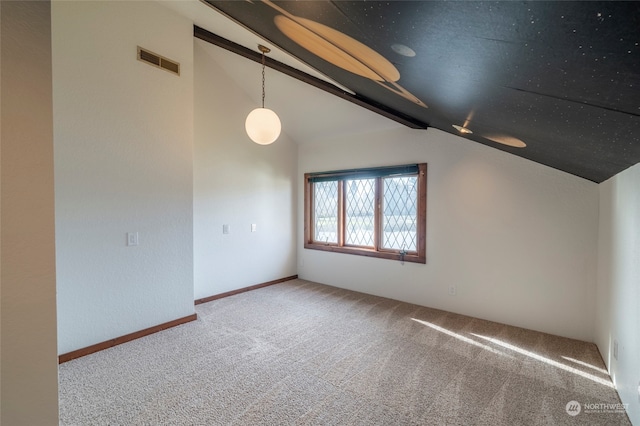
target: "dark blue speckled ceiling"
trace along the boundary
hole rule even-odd
[[[215,8],[352,90],[359,96],[447,132],[459,134],[451,125],[463,126],[474,132],[464,137],[596,182],[601,182],[640,161],[640,2],[522,2],[354,1],[255,1],[207,1]],[[378,65],[365,64],[387,78],[381,83],[338,66],[305,47],[275,23],[283,16],[307,36],[311,35],[346,51],[350,48],[328,33],[326,27],[377,52],[399,72],[399,78],[392,82]],[[523,142],[527,147],[521,148],[496,143],[496,139]],[[348,53],[360,59],[363,50]],[[412,101],[413,96],[426,106]]]

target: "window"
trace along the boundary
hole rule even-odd
[[[376,257],[426,264],[426,163],[419,164],[374,168],[347,170],[305,174],[305,248]]]

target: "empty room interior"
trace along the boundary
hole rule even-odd
[[[542,415],[537,424],[640,424],[640,6],[633,2],[512,2],[64,1],[0,2],[2,40],[1,169],[1,424],[6,425],[100,424],[176,424],[152,417],[140,403],[138,417],[101,417],[86,406],[86,423],[73,423],[70,407],[100,395],[66,388],[101,369],[111,352],[124,362],[151,356],[162,365],[165,350],[196,361],[193,370],[237,371],[239,360],[270,356],[247,392],[266,405],[219,409],[180,424],[525,424]],[[206,339],[221,330],[237,330],[239,320],[256,321],[242,336],[255,338],[239,353],[211,347],[222,362],[205,366]],[[258,106],[276,112],[282,129],[273,143],[253,142],[244,120]],[[427,389],[435,360],[460,361],[461,373],[419,397],[402,389]],[[463,377],[471,362],[496,356],[512,370],[474,381]],[[396,357],[423,365],[406,383],[383,375]],[[317,355],[337,360],[338,350],[360,352],[359,364],[325,371]],[[180,340],[190,327],[199,333],[190,355]],[[547,384],[534,401],[508,395]],[[190,417],[203,408],[179,403],[170,411]],[[308,386],[283,397],[289,376]],[[529,346],[499,336],[506,332],[536,341]],[[458,382],[458,408],[443,396]],[[197,377],[166,377],[179,388]],[[555,375],[553,384],[535,378],[536,370]],[[161,383],[130,383],[142,393]],[[330,411],[327,400],[345,401],[342,410]],[[333,350],[318,349],[325,333]],[[144,341],[151,342],[153,355],[143,354]],[[271,413],[297,413],[269,421]],[[147,403],[163,409],[151,392]],[[224,387],[211,401],[225,401]],[[272,394],[272,409],[261,398]],[[343,352],[354,364],[359,355]],[[577,391],[583,381],[590,391]]]

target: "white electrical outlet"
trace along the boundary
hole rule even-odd
[[[450,286],[449,287],[449,295],[455,296],[457,294],[457,290],[456,286],[452,286],[454,285]]]
[[[223,234],[229,234],[230,232],[230,226],[228,224],[224,224],[223,227]]]
[[[128,233],[127,234],[127,246],[137,246],[139,243],[139,239],[138,232],[130,232]]]
[[[251,232],[256,232],[257,230],[257,224],[251,224]]]

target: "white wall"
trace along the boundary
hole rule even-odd
[[[64,353],[172,320],[193,314],[193,238],[192,234],[193,142],[193,24],[156,2],[117,2],[113,1],[81,2],[55,1],[52,10],[54,124],[59,353]],[[181,63],[181,75],[177,76],[136,60],[137,45]],[[126,232],[139,232],[139,246],[126,247]]]
[[[260,146],[250,141],[243,129],[246,115],[256,106],[239,86],[222,70],[217,61],[223,60],[232,54],[200,40],[194,40],[195,70],[195,127],[194,178],[194,261],[195,299],[202,298],[296,274],[296,180],[297,146],[284,133],[271,146]],[[260,65],[245,59],[243,66],[255,68],[256,82],[259,85]],[[225,235],[222,231],[224,223],[230,225],[230,233]],[[251,224],[256,224],[257,232],[251,232]]]
[[[623,402],[629,404],[628,413],[633,424],[640,424],[640,287],[639,283],[640,271],[640,163],[600,184],[599,255],[595,341],[601,353]],[[618,357],[614,357],[614,341],[618,341]]]
[[[593,337],[597,251],[598,189],[596,184],[523,159],[434,129],[421,130],[399,129],[334,140],[329,143],[300,146],[298,180],[299,184],[298,231],[302,235],[303,224],[302,181],[305,172],[423,162],[428,163],[427,216],[427,265],[405,263],[304,249],[300,243],[298,256],[300,277],[346,288],[540,331],[590,341]],[[450,296],[447,289],[452,285],[457,286],[457,296]]]
[[[1,197],[1,301],[0,378],[1,384],[0,425],[52,425],[58,422],[56,325],[56,304],[53,161],[53,124],[52,111],[50,5],[48,1],[16,2],[0,1],[1,39]]]

